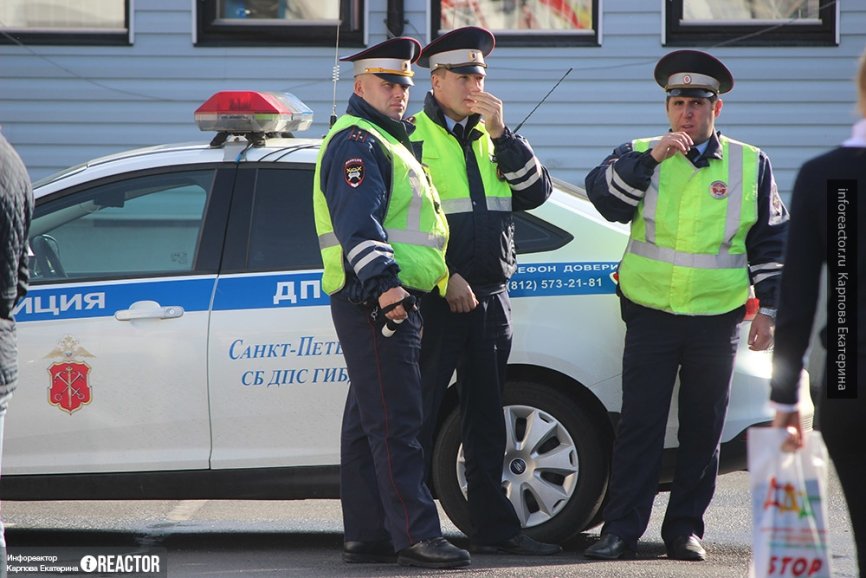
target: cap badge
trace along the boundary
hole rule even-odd
[[[479,60],[478,56],[478,52],[474,51],[470,51],[468,55],[468,61],[471,62],[475,62]]]
[[[728,188],[726,183],[722,181],[714,181],[710,186],[710,193],[714,198],[718,199],[722,199],[728,196]]]
[[[688,84],[687,85],[692,83],[692,77],[689,75],[687,74],[683,76],[682,80],[684,84]]]

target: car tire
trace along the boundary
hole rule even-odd
[[[527,534],[539,540],[556,543],[565,542],[596,522],[607,489],[612,442],[602,423],[575,400],[552,387],[532,381],[513,381],[506,384],[503,400],[508,435],[503,472],[503,490],[509,497]],[[461,438],[459,408],[455,407],[443,422],[434,447],[432,479],[436,494],[446,514],[459,529],[468,535],[470,526]],[[524,448],[529,432],[543,429],[543,435]]]

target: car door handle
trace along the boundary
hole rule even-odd
[[[132,304],[129,309],[116,311],[114,317],[120,321],[129,321],[143,319],[169,319],[181,317],[184,313],[183,307],[177,305],[169,306],[160,306],[159,303],[152,301],[140,301]]]

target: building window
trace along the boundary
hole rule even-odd
[[[822,46],[837,45],[838,1],[830,0],[662,0],[666,26],[665,46]]]
[[[203,46],[333,46],[337,41],[338,28],[340,46],[363,46],[364,14],[364,0],[200,0],[197,4],[197,35],[196,44]]]
[[[600,45],[600,36],[598,30],[598,11],[600,0],[432,0],[431,38],[435,38],[451,30],[470,25],[487,28],[495,34],[497,46],[547,46]]]
[[[130,22],[130,0],[39,0],[3,0],[0,4],[0,44],[98,45],[131,45]]]

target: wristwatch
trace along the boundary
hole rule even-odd
[[[759,307],[758,313],[762,314],[771,318],[775,320],[776,316],[777,310],[776,308],[764,307]]]

